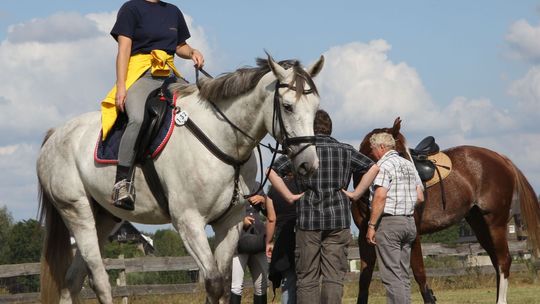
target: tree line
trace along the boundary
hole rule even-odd
[[[23,220],[15,222],[9,210],[5,206],[0,208],[0,264],[36,263],[40,261],[44,231],[39,221],[32,219]],[[186,256],[188,253],[178,233],[169,229],[162,229],[152,233],[143,233],[153,239],[154,256]],[[127,277],[129,285],[144,284],[175,284],[192,282],[197,279],[195,275],[182,270],[172,272],[138,273],[129,273]],[[34,275],[0,279],[0,292],[18,293],[35,292],[39,291],[39,276]],[[103,258],[117,258],[121,255],[127,258],[141,257],[145,255],[135,243],[124,243],[112,242],[106,245],[102,253]],[[112,286],[114,285],[119,271],[110,271],[109,275]],[[213,237],[209,240],[213,243]]]

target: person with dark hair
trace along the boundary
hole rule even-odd
[[[112,196],[114,205],[122,209],[133,210],[135,197],[134,188],[131,184],[130,172],[135,160],[135,145],[144,117],[144,110],[147,97],[151,91],[161,86],[165,79],[173,74],[180,77],[179,73],[174,65],[174,54],[184,59],[191,59],[198,68],[204,65],[204,57],[198,50],[191,47],[186,41],[191,36],[182,13],[175,5],[159,0],[130,0],[123,4],[118,13],[116,21],[111,31],[111,35],[118,43],[118,50],[116,60],[116,84],[102,102],[102,140],[106,139],[120,112],[126,113],[128,120],[128,124],[120,142],[117,171]]]
[[[297,303],[313,304],[318,303],[341,303],[343,294],[343,280],[348,268],[346,251],[351,239],[350,226],[350,200],[342,190],[347,188],[353,172],[361,172],[365,173],[355,191],[362,193],[368,188],[378,171],[378,167],[367,157],[359,152],[349,145],[338,141],[330,136],[332,131],[332,120],[326,111],[318,110],[314,120],[315,141],[319,162],[319,169],[312,176],[296,176],[300,194],[293,194],[287,187],[282,178],[293,170],[290,160],[285,156],[280,157],[270,169],[269,178],[272,184],[288,203],[296,203],[297,216],[296,225],[296,243],[295,247],[297,284]],[[322,286],[319,284],[322,276]]]

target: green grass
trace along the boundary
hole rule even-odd
[[[487,276],[475,275],[471,275],[462,277],[433,278],[429,280],[430,284],[437,298],[438,304],[455,303],[461,303],[465,304],[470,303],[480,304],[485,303],[494,303],[496,299],[496,280],[494,275]],[[534,282],[531,274],[525,272],[511,274],[507,300],[510,303],[526,304],[531,303],[540,303],[540,284]],[[158,296],[130,297],[129,303],[136,304],[141,304],[190,303],[204,303],[204,294],[170,295]],[[370,303],[375,304],[381,304],[386,303],[385,292],[380,280],[374,280],[370,288]],[[347,283],[344,290],[343,303],[350,304],[356,303],[356,298],[358,287],[356,283]],[[416,283],[413,283],[412,290],[412,303],[423,303]],[[248,289],[245,293],[243,303],[252,303],[252,290]],[[274,303],[280,303],[279,292]],[[115,303],[121,303],[120,299],[115,299]],[[271,295],[269,295],[268,302],[271,303]],[[88,301],[84,303],[95,303],[95,301]]]

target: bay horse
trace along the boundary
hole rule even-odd
[[[537,253],[540,237],[540,210],[535,192],[521,171],[506,157],[496,152],[476,146],[457,146],[444,151],[452,161],[452,172],[443,180],[445,200],[442,199],[441,187],[437,185],[426,188],[426,201],[416,207],[414,215],[418,233],[411,252],[411,267],[425,303],[435,303],[435,298],[427,283],[422,254],[420,235],[436,232],[458,223],[464,218],[472,228],[479,242],[489,255],[496,272],[497,284],[497,303],[506,303],[509,272],[512,259],[508,250],[507,229],[513,196],[517,195],[520,203],[522,215],[527,227],[528,239],[531,246]],[[369,205],[360,199],[352,204],[353,219],[359,230],[359,247],[361,259],[361,271],[357,303],[367,303],[370,283],[376,259],[375,248],[368,244],[365,238],[367,231],[369,216]],[[401,121],[398,116],[392,127],[375,129],[366,135],[360,145],[360,151],[374,160],[368,139],[374,134],[384,132],[392,134],[396,141],[396,151],[406,158],[411,160],[405,137],[400,133]]]
[[[189,117],[224,154],[239,161],[247,161],[238,171],[219,159],[185,127],[176,127],[163,151],[154,161],[159,178],[169,202],[169,213],[164,211],[152,194],[140,170],[136,171],[134,181],[137,187],[137,199],[134,212],[112,206],[111,191],[115,176],[115,166],[95,163],[93,156],[94,147],[101,128],[100,113],[96,112],[82,115],[71,120],[64,125],[49,131],[42,145],[37,162],[37,174],[39,178],[41,214],[46,224],[41,276],[41,302],[46,303],[76,303],[87,274],[99,303],[113,304],[111,289],[100,251],[112,229],[119,219],[146,224],[172,224],[179,233],[188,251],[195,260],[203,275],[208,303],[227,303],[230,292],[231,263],[241,229],[245,199],[240,195],[235,203],[233,193],[247,194],[253,191],[257,170],[256,160],[251,152],[268,132],[282,144],[290,139],[313,136],[313,121],[320,99],[312,78],[322,70],[324,56],[306,71],[296,59],[277,63],[268,55],[268,59],[259,59],[257,68],[242,68],[214,79],[201,79],[199,85],[176,85],[177,107],[188,113]],[[297,140],[290,143],[286,149],[298,174],[309,175],[319,167],[315,148],[312,144]],[[209,223],[215,232],[216,246],[214,254],[208,242],[205,227]],[[75,239],[77,250],[73,257],[70,245],[70,235]]]

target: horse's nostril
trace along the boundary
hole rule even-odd
[[[310,167],[308,162],[304,162],[300,164],[298,168],[298,174],[302,175],[300,176],[304,176],[308,175],[309,171],[310,171]]]

